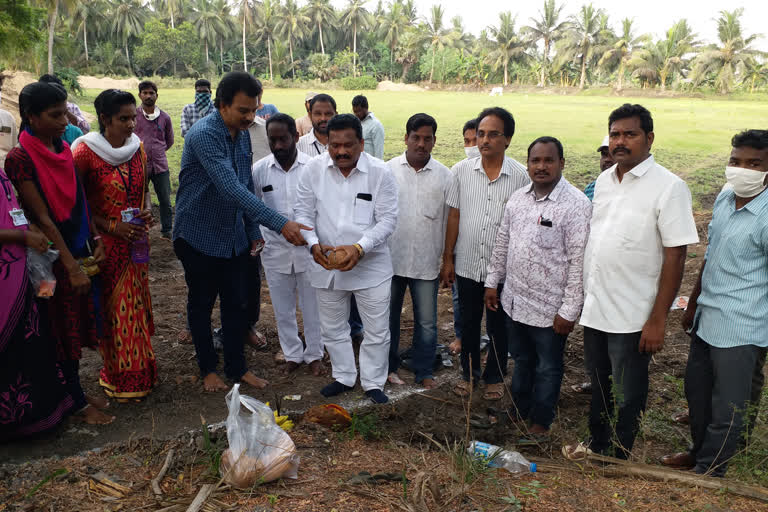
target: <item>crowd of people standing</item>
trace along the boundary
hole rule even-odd
[[[274,309],[285,374],[307,365],[314,377],[326,376],[324,353],[331,359],[331,379],[319,392],[331,398],[360,386],[372,403],[387,403],[386,386],[404,384],[399,368],[407,356],[416,385],[434,389],[439,285],[453,287],[456,340],[450,349],[461,354],[461,377],[451,391],[465,398],[481,387],[484,400],[501,400],[509,390],[513,406],[507,413],[525,429],[517,445],[547,443],[563,380],[565,344],[578,321],[584,328],[584,362],[589,381],[578,386],[590,393],[589,440],[562,448],[567,458],[591,452],[629,458],[647,402],[651,356],[663,348],[668,314],[682,281],[688,245],[699,242],[688,185],[653,158],[654,128],[651,113],[640,105],[623,104],[608,115],[608,134],[599,147],[601,175],[582,192],[564,179],[565,148],[555,136],[538,137],[528,145],[525,164],[505,155],[517,128],[512,113],[500,107],[487,108],[463,127],[466,158],[449,168],[432,157],[439,127],[434,116],[417,112],[406,121],[403,154],[383,162],[384,130],[363,95],[352,99],[352,114],[339,114],[332,95],[308,93],[305,117],[297,120],[262,102],[262,84],[248,73],[232,72],[221,78],[213,101],[210,81],[197,81],[194,102],[184,108],[180,124],[184,143],[174,219],[171,207],[167,150],[175,143],[171,118],[157,107],[158,89],[152,81],[139,84],[139,106],[131,92],[106,90],[95,99],[99,128],[68,143],[64,134],[77,118],[55,76],[24,87],[19,99],[22,118],[17,145],[7,154],[0,178],[4,187],[0,271],[13,293],[3,297],[0,378],[0,431],[6,439],[47,431],[71,413],[97,425],[113,421],[106,398],[84,395],[77,371],[83,347],[99,349],[104,364],[99,380],[107,398],[128,402],[145,398],[157,381],[157,367],[150,339],[154,331],[148,280],[148,230],[153,224],[149,188],[151,181],[160,204],[161,236],[172,241],[187,283],[187,325],[206,392],[229,388],[217,369],[222,351],[226,379],[264,389],[269,384],[246,364],[244,344],[266,344],[255,327],[259,317],[262,265]],[[725,187],[715,203],[704,264],[683,321],[693,339],[685,378],[693,445],[689,451],[664,458],[663,464],[722,476],[751,417],[747,413],[767,353],[768,266],[768,130],[748,130],[734,136]],[[24,268],[27,251],[46,252],[50,247],[60,252],[53,265],[58,287],[50,300],[37,300]],[[402,306],[408,289],[413,303],[413,340],[405,355],[400,349]],[[217,297],[220,301],[222,328],[212,330],[211,315]],[[485,316],[488,358],[481,358],[482,324]],[[505,383],[509,355],[515,361],[508,389]],[[297,323],[297,302],[303,318],[303,337]]]

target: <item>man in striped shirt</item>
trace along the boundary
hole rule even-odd
[[[481,377],[480,348],[480,332],[484,308],[485,278],[497,232],[506,202],[514,191],[530,183],[527,167],[504,155],[514,134],[515,124],[512,114],[500,107],[485,109],[477,118],[477,142],[481,156],[460,161],[452,169],[454,175],[445,201],[451,207],[448,218],[441,276],[444,285],[449,286],[456,280],[458,286],[462,325],[462,380],[453,389],[458,396],[469,396],[471,380],[476,385]],[[500,400],[504,393],[503,377],[506,371],[508,353],[503,314],[485,309],[492,327],[490,351],[483,379],[486,383],[484,398],[488,400]],[[503,285],[499,284],[499,295]]]
[[[327,152],[328,138],[328,123],[332,117],[336,115],[337,111],[336,103],[333,97],[327,94],[317,94],[309,101],[309,114],[312,124],[312,129],[306,134],[301,137],[297,145],[299,151],[313,157]]]
[[[724,188],[716,200],[708,232],[709,243],[696,285],[683,318],[683,327],[693,332],[685,378],[685,391],[690,410],[691,448],[686,452],[664,457],[662,463],[669,466],[693,469],[697,473],[721,477],[725,475],[728,460],[736,453],[747,417],[753,383],[753,373],[756,363],[765,361],[765,349],[768,343],[768,231],[768,130],[748,130],[733,137],[732,150],[725,173],[730,187]]]

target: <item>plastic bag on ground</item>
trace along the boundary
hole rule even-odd
[[[273,411],[263,403],[251,397],[239,394],[239,384],[235,384],[226,397],[228,409],[227,432],[229,447],[222,455],[220,470],[225,482],[237,488],[247,488],[281,478],[296,478],[300,459],[293,442],[289,435],[276,424]]]

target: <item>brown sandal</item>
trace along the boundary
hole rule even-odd
[[[487,384],[485,392],[483,395],[483,399],[491,401],[494,401],[502,399],[504,395],[504,383],[497,383],[493,384]]]
[[[454,394],[460,397],[466,397],[470,395],[471,390],[470,383],[466,381],[461,380],[454,385],[453,390]]]

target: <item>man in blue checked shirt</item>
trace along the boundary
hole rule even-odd
[[[748,130],[733,137],[731,154],[725,172],[729,186],[724,188],[716,199],[709,228],[709,243],[698,279],[683,318],[683,327],[693,333],[685,377],[685,391],[690,411],[691,447],[689,451],[662,458],[662,464],[683,469],[693,468],[696,473],[721,477],[725,475],[728,461],[737,451],[744,428],[753,387],[753,371],[758,363],[762,370],[768,341],[768,196],[768,130]]]
[[[217,87],[215,105],[216,110],[195,124],[186,135],[176,202],[176,220],[173,233],[174,249],[184,268],[188,292],[187,314],[205,391],[219,391],[227,389],[227,385],[217,374],[218,357],[213,346],[211,331],[211,314],[217,295],[220,299],[226,377],[236,382],[244,382],[258,388],[264,388],[268,383],[247,369],[243,348],[243,343],[247,328],[245,267],[250,249],[256,252],[262,237],[259,228],[260,224],[280,234],[293,245],[307,245],[300,230],[308,228],[285,218],[255,197],[251,175],[251,144],[247,129],[253,123],[258,104],[259,84],[252,75],[241,71],[226,74]]]

